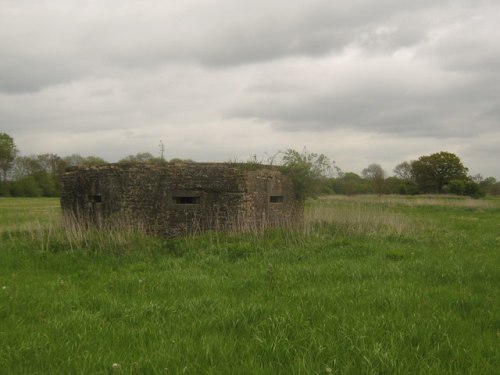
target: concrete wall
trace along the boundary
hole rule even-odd
[[[167,163],[158,165],[150,164],[110,164],[100,166],[70,169],[62,177],[63,188],[61,203],[64,213],[84,222],[103,225],[119,218],[144,226],[150,232],[167,236],[185,235],[209,229],[222,230],[250,230],[269,226],[284,225],[294,225],[301,222],[303,213],[302,204],[296,201],[292,181],[272,167],[249,168],[246,164],[233,164],[197,163],[175,164]]]

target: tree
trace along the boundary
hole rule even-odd
[[[493,195],[499,195],[500,193],[500,182],[496,182],[498,181],[493,177],[487,177],[479,183],[480,186],[483,191],[488,194]]]
[[[382,167],[378,164],[371,164],[366,168],[362,170],[362,176],[367,180],[371,181],[374,191],[379,194],[383,193],[385,181],[385,172]]]
[[[10,169],[15,158],[18,152],[12,137],[5,133],[0,133],[0,169],[2,172],[3,181],[6,182],[7,180],[7,173]]]
[[[475,174],[477,175],[470,176],[470,179],[476,183],[479,184],[484,180],[483,176],[480,174]]]
[[[488,177],[479,182],[480,184],[481,185],[485,187],[490,186],[491,186],[497,183],[496,179],[493,177]]]
[[[339,170],[334,168],[334,162],[330,161],[328,157],[323,154],[309,153],[306,149],[301,153],[293,149],[289,149],[280,153],[281,157],[281,168],[282,172],[290,176],[294,183],[296,195],[299,200],[304,200],[308,197],[315,197],[325,189],[327,185],[327,177],[332,176],[334,170]]]
[[[66,166],[64,160],[56,154],[49,153],[47,154],[41,154],[36,156],[36,159],[39,165],[41,170],[46,172],[50,174],[59,175],[63,173]]]
[[[28,181],[27,183],[32,185],[32,180],[23,180],[27,177],[31,177],[41,190],[43,196],[57,196],[60,191],[60,178],[66,167],[66,164],[62,158],[55,154],[42,154],[40,155],[18,156],[14,161],[11,173],[14,180],[19,181]],[[27,191],[22,189],[16,188],[17,194],[21,191]]]
[[[413,172],[412,163],[414,162],[410,162],[404,161],[396,166],[393,171],[396,177],[397,177],[402,180],[407,181],[412,181],[414,176],[413,177]]]
[[[413,174],[421,192],[430,193],[443,193],[443,188],[453,180],[468,180],[467,173],[468,169],[464,166],[458,157],[452,153],[441,151],[443,152],[436,153],[426,156],[421,156],[418,160],[413,162],[412,165]]]
[[[39,186],[37,182],[33,176],[28,176],[13,182],[11,188],[11,195],[15,197],[38,197],[43,195],[43,190]]]
[[[32,176],[35,180],[38,186],[41,190],[43,196],[50,197],[54,197],[59,195],[60,191],[59,177],[56,174],[52,174],[42,170],[36,173]]]
[[[40,170],[40,166],[36,160],[36,156],[33,155],[29,156],[17,156],[12,164],[11,170],[9,175],[11,176],[13,180],[19,180],[23,178],[31,175]]]
[[[32,175],[38,172],[46,172],[46,173],[58,176],[63,173],[66,166],[67,166],[64,160],[55,154],[39,154],[41,155],[19,156],[14,160],[11,173],[14,179],[19,179],[25,176]]]

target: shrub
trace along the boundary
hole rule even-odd
[[[33,176],[29,176],[21,179],[12,183],[10,187],[10,194],[15,197],[39,197],[43,195],[43,190],[39,186],[37,182]]]
[[[476,198],[481,197],[485,195],[481,188],[479,184],[471,180],[451,180],[448,185],[444,186],[444,191],[448,193],[459,195],[470,196]]]

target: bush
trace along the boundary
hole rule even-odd
[[[46,197],[55,197],[59,195],[59,191],[57,182],[55,176],[44,171],[41,171],[34,174],[33,176],[38,186],[42,191],[42,195]]]
[[[415,182],[411,181],[402,181],[400,185],[399,186],[399,194],[406,195],[414,195],[419,194],[419,191],[418,186]]]
[[[0,181],[0,197],[6,197],[10,196],[10,190],[9,185],[11,184],[7,181],[3,181],[5,182]]]
[[[358,175],[352,172],[348,172],[339,177],[330,179],[330,187],[333,192],[337,194],[344,194],[351,195],[360,194],[364,194],[373,192],[370,184],[364,179]]]
[[[443,191],[452,194],[468,196],[475,198],[483,197],[486,194],[482,190],[479,184],[471,180],[451,180],[448,185],[444,187]]]
[[[10,187],[10,195],[16,197],[41,197],[43,194],[43,190],[38,186],[37,182],[33,176],[28,176],[12,183]]]

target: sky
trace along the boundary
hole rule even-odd
[[[373,162],[381,165],[390,175],[397,164],[444,150],[458,155],[471,174],[500,177],[500,0],[251,0],[76,0],[0,0],[0,131],[11,135],[22,155],[49,153],[95,155],[112,162],[143,151],[159,156],[161,141],[165,148],[165,158],[189,158],[198,161],[246,161],[255,154],[260,161],[289,148],[325,154],[343,170],[358,173]]]

